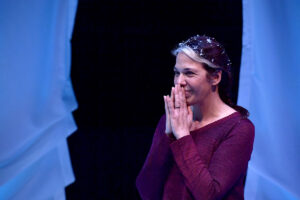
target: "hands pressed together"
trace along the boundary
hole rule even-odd
[[[165,107],[166,117],[166,131],[165,129],[166,134],[172,134],[172,132],[176,139],[178,139],[185,136],[190,134],[189,130],[192,124],[193,114],[190,106],[187,106],[184,88],[180,87],[178,84],[174,86],[176,87],[172,87],[171,94],[171,98],[168,94],[168,96],[164,96]]]

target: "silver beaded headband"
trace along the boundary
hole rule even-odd
[[[188,55],[193,54],[195,54],[197,59],[196,61],[207,64],[209,66],[215,69],[226,70],[224,71],[230,72],[231,70],[231,62],[222,45],[215,40],[214,38],[206,36],[202,36],[196,35],[183,42],[179,43],[178,46],[173,53],[175,55],[182,51]]]

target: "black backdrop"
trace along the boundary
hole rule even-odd
[[[144,161],[151,144],[151,140],[157,123],[164,111],[163,95],[169,94],[173,81],[173,67],[176,59],[170,53],[177,43],[196,34],[213,36],[224,45],[233,63],[234,88],[232,94],[234,102],[236,101],[241,50],[242,22],[242,9],[241,0],[202,0],[170,1],[102,0],[79,0],[72,40],[72,69],[71,76],[79,108],[73,113],[79,129],[68,139],[72,163],[76,179],[66,190],[67,199],[139,199],[135,186],[135,179]]]

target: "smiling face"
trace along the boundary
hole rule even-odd
[[[180,52],[176,57],[176,63],[174,69],[175,76],[174,77],[174,85],[178,84],[186,90],[185,94],[188,106],[189,105],[200,104],[213,92],[212,89],[213,84],[209,81],[208,76],[208,72],[204,69],[203,64],[200,63],[193,60],[184,53]]]

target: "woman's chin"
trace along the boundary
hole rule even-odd
[[[191,100],[187,98],[186,100],[187,106],[189,106],[193,105],[192,101]]]
[[[196,104],[196,102],[192,100],[194,100],[195,99],[191,98],[191,96],[188,97],[186,97],[186,100],[187,106],[191,106]]]

